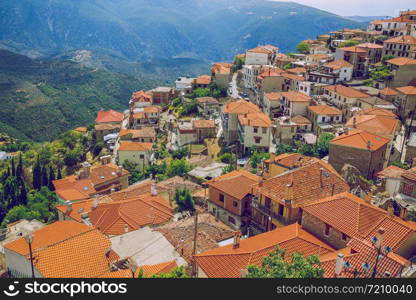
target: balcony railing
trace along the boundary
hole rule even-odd
[[[253,200],[252,203],[252,207],[256,209],[266,215],[271,217],[273,219],[277,220],[281,223],[285,225],[289,224],[288,223],[284,217],[274,212],[269,208],[261,204],[260,203],[258,200]]]

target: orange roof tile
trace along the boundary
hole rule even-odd
[[[216,126],[215,121],[213,120],[193,120],[192,123],[193,128],[197,129],[210,128],[215,128]]]
[[[305,77],[296,75],[295,74],[287,73],[282,73],[282,76],[288,79],[300,81],[305,81]]]
[[[120,145],[118,149],[118,151],[151,151],[153,147],[153,144],[151,143],[138,142],[126,141],[120,141]]]
[[[382,178],[396,178],[400,179],[402,175],[406,170],[393,165],[387,167],[381,171],[377,173],[377,177]]]
[[[121,123],[118,124],[106,123],[95,124],[94,129],[96,131],[101,131],[116,130],[121,128]]]
[[[387,212],[382,209],[367,203],[363,200],[349,193],[344,193],[318,200],[303,207],[304,213],[310,214],[348,236],[363,239],[370,241],[371,237],[375,236],[378,229],[385,228],[385,235],[383,240],[384,244],[389,246],[395,251],[400,248],[403,244],[416,230],[416,223],[404,221],[397,217],[389,216]]]
[[[261,112],[257,113],[240,114],[238,117],[239,123],[244,126],[266,127],[270,127],[272,123],[269,117],[265,114]]]
[[[355,46],[358,47],[372,49],[383,49],[383,45],[381,45],[373,43],[362,43]]]
[[[132,94],[132,101],[135,102],[152,102],[152,95],[149,94],[143,90],[139,90],[141,91],[137,91]]]
[[[319,160],[281,174],[267,180],[259,184],[253,186],[253,193],[259,193],[270,198],[273,202],[280,203],[290,200],[292,207],[298,207],[312,201],[334,194],[349,191],[349,186],[333,168],[332,166]]]
[[[202,75],[198,76],[195,80],[194,83],[197,84],[209,85],[211,82],[211,76],[209,75]]]
[[[310,102],[311,98],[311,97],[302,93],[294,91],[290,91],[286,92],[282,92],[280,93],[282,97],[286,98],[288,101],[293,102]]]
[[[124,117],[123,113],[118,112],[113,110],[108,110],[110,111],[99,111],[97,114],[97,116],[95,122],[98,123],[105,123],[120,122],[122,121]]]
[[[78,127],[73,130],[74,131],[82,133],[85,133],[89,130],[85,127]]]
[[[230,74],[231,70],[232,64],[226,63],[214,63],[211,68],[211,72],[215,74],[226,74],[224,75]]]
[[[305,117],[300,115],[295,115],[297,116],[293,116],[291,119],[292,122],[300,126],[304,125],[308,125],[311,124],[311,121]]]
[[[175,260],[166,262],[154,265],[146,265],[138,266],[135,274],[134,275],[137,279],[139,275],[143,270],[143,277],[148,278],[158,274],[171,272],[177,265]],[[132,278],[132,271],[129,269],[119,269],[115,271],[110,271],[99,276],[101,278]]]
[[[336,108],[326,105],[318,105],[316,106],[308,106],[308,110],[312,111],[313,112],[318,115],[341,115],[342,113],[341,111]]]
[[[338,94],[349,98],[367,98],[371,96],[367,94],[359,91],[353,88],[344,86],[342,85],[328,85],[330,86],[325,86],[324,89]]]
[[[212,104],[218,103],[218,100],[212,97],[200,97],[195,99],[198,103],[214,103]]]
[[[404,173],[403,171],[402,177],[413,181],[416,181],[416,167],[414,167],[410,169],[405,171]]]
[[[270,101],[280,101],[281,95],[281,93],[279,92],[272,92],[270,93],[264,93],[264,97],[265,97]]]
[[[412,65],[416,64],[416,60],[414,59],[407,58],[403,57],[398,57],[385,61],[388,63],[399,66],[408,65]]]
[[[301,253],[306,256],[315,255],[323,255],[335,251],[332,247],[319,240],[311,234],[304,230],[296,223],[291,225],[283,227],[245,239],[242,239],[238,248],[233,248],[232,244],[201,253],[194,256],[198,267],[202,269],[207,276],[213,278],[236,278],[241,277],[241,271],[245,269],[249,265],[255,265],[260,266],[263,259],[276,249],[277,246],[286,250],[286,258],[289,259],[292,254],[296,252]]]
[[[273,161],[275,163],[290,169],[297,168],[299,167],[308,165],[315,162],[319,160],[318,158],[305,156],[301,154],[297,153],[284,153],[267,160],[264,162],[269,162],[269,163]]]
[[[369,109],[365,109],[358,112],[358,114],[363,115],[373,115],[384,116],[388,116],[392,118],[397,118],[397,115],[392,112],[392,111],[379,108],[367,108]]]
[[[360,130],[349,131],[348,134],[343,134],[331,140],[329,144],[334,144],[339,145],[362,149],[367,149],[370,144],[370,149],[368,150],[374,151],[382,147],[390,142],[390,140],[386,138]]]
[[[251,113],[260,112],[260,108],[256,105],[250,102],[243,100],[238,100],[236,101],[232,101],[227,103],[224,107],[224,113],[240,114],[244,114]]]
[[[125,233],[126,225],[129,231],[138,229],[145,226],[159,224],[169,221],[172,217],[172,208],[166,204],[166,200],[159,196],[152,196],[149,194],[130,199],[100,204],[93,210],[89,214],[90,219],[96,228],[105,234],[110,235],[119,235]]]
[[[213,187],[239,200],[243,199],[245,196],[251,192],[251,185],[256,183],[260,181],[261,177],[258,176],[244,170],[235,170],[211,180],[203,183],[211,187]]]
[[[407,86],[403,87],[399,87],[395,89],[397,90],[401,93],[407,95],[416,95],[416,86]]]
[[[346,47],[340,48],[346,52],[362,53],[366,53],[366,50],[360,47],[356,46],[348,46],[350,47]]]
[[[391,88],[387,88],[389,87],[385,88],[379,91],[379,95],[380,94],[388,96],[392,95],[393,96],[398,94],[398,93],[395,89]],[[416,60],[415,61],[416,63]]]
[[[397,119],[390,116],[378,115],[373,115],[362,114],[351,117],[346,124],[347,127],[361,130],[366,131],[373,134],[392,135],[398,130],[400,130],[400,123]]]
[[[123,129],[119,132],[119,136],[121,137],[132,134],[131,135],[131,138],[135,139],[140,138],[155,138],[156,136],[156,132],[154,128],[152,127],[144,127],[141,129],[136,130],[130,129]]]
[[[394,37],[390,39],[384,41],[384,43],[404,44],[407,45],[416,45],[416,38],[412,36],[408,35],[404,35],[406,36],[402,36]]]
[[[258,47],[248,50],[246,51],[248,52],[259,53],[266,54],[270,55],[272,52],[272,51],[268,49],[263,46],[256,46]]]
[[[322,66],[329,68],[330,68],[335,70],[343,68],[352,68],[353,66],[352,64],[342,59],[338,60],[336,60],[325,64]]]

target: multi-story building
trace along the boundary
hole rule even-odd
[[[392,88],[406,86],[416,77],[416,59],[405,58],[401,57],[397,57],[386,61],[387,66],[392,73],[392,78],[387,78],[386,86]]]
[[[119,135],[120,140],[122,140],[146,143],[154,143],[156,140],[156,132],[154,128],[152,127],[142,127],[144,128],[138,130],[128,129],[124,129],[120,130]]]
[[[231,72],[232,64],[222,62],[218,63],[214,63],[211,68],[211,72],[212,82],[213,82],[219,87],[223,88],[227,88],[231,79]]]
[[[338,109],[330,106],[324,105],[319,105],[315,106],[307,106],[308,111],[307,114],[308,119],[312,121],[312,125],[314,132],[320,134],[320,129],[319,131],[321,125],[331,125],[338,124],[342,123],[342,112]]]
[[[389,39],[384,41],[383,55],[392,55],[398,57],[403,57],[415,59],[416,57],[416,37],[408,35],[404,36],[400,36]]]
[[[275,127],[273,131],[273,136],[276,142],[286,144],[294,144],[296,135],[297,137],[304,133],[311,132],[312,128],[311,122],[307,118],[300,115],[298,115],[291,117],[287,116],[283,116],[275,120]]]
[[[97,124],[111,124],[120,125],[124,118],[124,114],[113,110],[109,110],[107,111],[99,111],[97,114],[97,116],[95,122]]]
[[[362,176],[368,179],[372,179],[376,177],[376,174],[384,168],[387,148],[390,141],[389,139],[360,130],[347,130],[346,132],[330,141],[329,152],[329,163],[340,173],[346,165],[350,165],[356,168],[360,172]]]
[[[293,91],[289,91],[287,92],[281,92],[280,95],[280,99],[281,105],[284,115],[290,116],[292,117],[296,115],[300,115],[305,116],[307,115],[307,106],[309,106],[311,99],[312,98],[302,93]]]
[[[222,175],[203,184],[208,185],[208,211],[226,224],[240,231],[244,234],[247,232],[247,228],[249,224],[249,220],[251,213],[251,185],[258,183],[262,178],[244,170],[238,170]]]
[[[356,105],[358,99],[363,98],[367,98],[372,97],[367,94],[350,87],[348,87],[341,85],[330,85],[323,88],[324,90],[324,97],[326,97],[329,102],[337,106],[337,108],[341,110],[343,114],[344,118],[349,114],[350,108]]]
[[[339,82],[343,82],[350,81],[352,78],[353,68],[352,64],[341,59],[334,61],[330,62],[323,65],[319,68],[310,70],[306,77],[308,81],[329,84],[333,85]]]
[[[406,118],[412,117],[413,112],[416,108],[416,86],[404,86],[402,87],[397,87],[398,94],[395,99],[396,99],[396,103],[395,103],[398,107],[398,113],[401,117]]]
[[[255,112],[257,113],[240,114],[238,117],[238,135],[241,148],[242,152],[246,153],[248,149],[254,147],[266,152],[268,152],[270,147],[271,139],[271,131],[272,123],[269,117],[265,114],[261,112]]]
[[[278,52],[278,48],[270,45],[265,45],[267,46],[259,46],[255,48],[246,51],[245,58],[245,64],[248,65],[270,65],[274,61],[275,57]]]
[[[122,165],[127,161],[132,163],[137,164],[137,170],[143,171],[149,165],[152,160],[153,147],[153,143],[148,143],[129,141],[121,141],[117,150],[117,160],[120,165]]]
[[[160,118],[160,114],[161,108],[158,106],[145,106],[145,107],[130,109],[129,127],[133,129],[140,129],[144,127],[152,126],[154,127],[158,126]]]
[[[171,87],[157,87],[147,92],[152,98],[152,103],[155,104],[161,104],[165,105],[170,103],[174,98],[178,97],[179,93],[178,91]]]

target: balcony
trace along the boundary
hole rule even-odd
[[[284,225],[288,225],[289,224],[285,219],[284,217],[274,212],[269,208],[261,204],[260,203],[258,200],[253,199],[252,203],[252,207],[256,209],[260,212],[266,215],[271,217],[271,218],[276,220]]]

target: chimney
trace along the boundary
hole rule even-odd
[[[349,128],[345,127],[347,128],[344,128],[344,134],[347,135],[349,134]]]
[[[284,202],[286,203],[284,204],[290,205],[292,202],[292,193],[293,193],[292,189],[293,183],[288,183],[290,184],[287,184],[286,196]]]
[[[381,227],[380,227],[377,232],[376,236],[377,238],[377,242],[375,244],[376,247],[380,247],[383,243],[384,236],[385,232],[385,229]]]
[[[404,220],[406,219],[407,215],[407,208],[402,208],[400,211],[400,218]]]
[[[388,215],[390,216],[394,216],[394,209],[393,204],[389,204],[387,208]]]
[[[151,196],[156,196],[158,195],[157,188],[156,184],[152,183],[151,186]]]
[[[92,203],[92,208],[91,206],[92,210],[93,210],[97,208],[98,204],[98,199],[94,199]]]
[[[367,193],[364,199],[366,203],[367,203],[371,204],[372,194],[372,192],[368,192],[370,193]]]
[[[90,163],[86,162],[83,162],[81,165],[82,169],[79,175],[79,179],[86,179],[90,177],[90,173],[91,167]]]
[[[71,213],[73,209],[72,204],[72,202],[70,201],[66,201],[66,213],[69,214]]]
[[[123,167],[122,166],[118,166],[117,174],[118,176],[122,176]]]
[[[341,273],[343,269],[344,263],[344,254],[340,253],[339,252],[336,258],[335,271],[335,277],[340,277]]]
[[[113,194],[116,190],[115,185],[113,184],[111,185],[110,194]]]
[[[129,232],[129,228],[128,224],[124,224],[124,232],[127,233]]]
[[[356,116],[354,116],[353,119],[353,128],[356,128],[356,124],[357,120],[356,122]]]
[[[240,244],[241,232],[237,231],[236,233],[235,231],[233,245],[233,249],[235,249],[239,248]]]
[[[100,157],[101,164],[104,165],[109,164],[111,161],[111,156],[109,155],[104,156]]]
[[[263,187],[263,181],[264,183],[263,179],[261,179],[258,184],[258,187],[261,187],[259,188]]]

